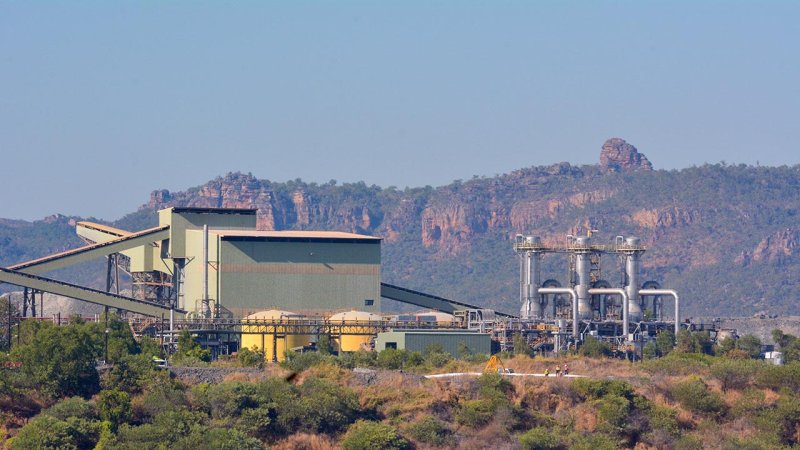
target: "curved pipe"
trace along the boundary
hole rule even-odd
[[[628,321],[629,311],[628,296],[625,290],[621,288],[593,288],[588,290],[588,293],[594,295],[619,295],[621,298],[623,309],[623,333],[625,341],[629,340],[629,332]]]
[[[557,288],[543,287],[538,290],[540,294],[570,294],[572,301],[572,306],[573,312],[572,316],[573,322],[573,337],[578,338],[578,299],[577,294],[575,290],[571,288]]]
[[[675,304],[675,316],[674,331],[676,338],[680,329],[680,314],[679,316],[680,304],[679,297],[676,291],[671,289],[642,289],[638,291],[640,295],[668,295],[674,298]]]

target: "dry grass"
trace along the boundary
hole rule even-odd
[[[275,450],[335,450],[340,448],[333,439],[325,435],[315,435],[303,433],[296,433],[270,447]]]
[[[223,379],[223,382],[255,382],[260,381],[266,378],[266,374],[262,373],[254,374],[255,373],[236,372],[225,376]]]

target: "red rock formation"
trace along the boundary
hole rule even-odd
[[[651,162],[632,145],[620,138],[610,138],[603,144],[600,159],[600,165],[606,171],[618,172],[623,171],[633,171],[637,170],[652,171],[653,169]]]
[[[798,251],[798,242],[800,239],[800,232],[792,228],[787,228],[771,235],[762,240],[756,247],[752,253],[751,259],[754,261],[765,261],[779,265],[783,264]]]

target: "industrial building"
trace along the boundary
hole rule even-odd
[[[328,335],[338,352],[392,348],[403,348],[419,351],[434,341],[455,355],[463,343],[475,353],[490,352],[490,337],[501,350],[510,350],[521,335],[533,351],[562,351],[578,344],[588,335],[607,340],[623,353],[635,352],[662,330],[680,328],[680,300],[675,290],[661,289],[657,281],[641,281],[641,259],[646,250],[637,238],[618,236],[612,244],[595,244],[590,236],[568,236],[565,243],[545,245],[539,237],[518,235],[512,245],[520,260],[520,316],[516,316],[381,282],[381,238],[337,231],[264,231],[256,229],[256,209],[175,208],[158,211],[158,227],[133,232],[88,222],[78,222],[76,232],[88,245],[0,269],[0,281],[25,287],[25,305],[34,305],[37,292],[50,292],[128,312],[135,331],[162,337],[169,347],[175,334],[187,329],[199,336],[217,355],[243,347],[260,349],[269,360],[280,360],[286,351],[312,347],[321,335]],[[97,290],[44,277],[45,272],[100,257],[107,257],[106,290]],[[542,281],[541,261],[548,253],[566,255],[567,277],[560,281],[554,277]],[[380,315],[382,297],[427,309],[425,313],[388,317]],[[601,263],[603,256],[615,257],[621,270],[621,282],[614,283],[604,276]],[[670,299],[674,306],[674,321],[664,318],[664,301]],[[122,273],[128,274],[131,296],[121,295]]]

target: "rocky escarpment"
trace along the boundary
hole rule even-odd
[[[642,170],[647,171],[653,171],[652,163],[632,145],[620,138],[610,138],[603,143],[600,159],[600,165],[604,170],[613,172]]]
[[[800,241],[800,231],[794,228],[787,228],[778,231],[762,239],[752,251],[742,251],[736,259],[736,262],[743,265],[747,265],[753,262],[769,263],[778,266],[782,266],[786,264],[794,257],[798,254],[798,241]]]
[[[599,176],[610,170],[652,170],[650,162],[631,145],[621,139],[613,138],[606,141],[600,156],[600,170],[580,168],[566,163],[523,169],[492,179],[476,178],[466,182],[459,181],[432,191],[385,191],[361,184],[325,185],[308,184],[300,182],[276,183],[255,178],[252,174],[232,173],[185,192],[174,193],[164,190],[154,191],[146,208],[158,209],[171,206],[204,207],[254,208],[258,210],[258,228],[266,230],[319,228],[379,235],[388,243],[411,239],[443,258],[468,251],[473,241],[487,235],[507,237],[517,232],[530,233],[576,211],[588,208],[614,198],[619,189],[594,185],[590,182],[565,189],[554,186],[567,180],[583,180],[590,175]],[[643,210],[634,214],[633,221],[639,227],[671,226],[675,223],[690,223],[695,219],[692,212],[688,217],[678,211]],[[605,217],[573,218],[556,233],[564,233],[571,229],[578,231],[590,221],[599,227],[606,223]],[[410,229],[417,235],[409,237]]]

